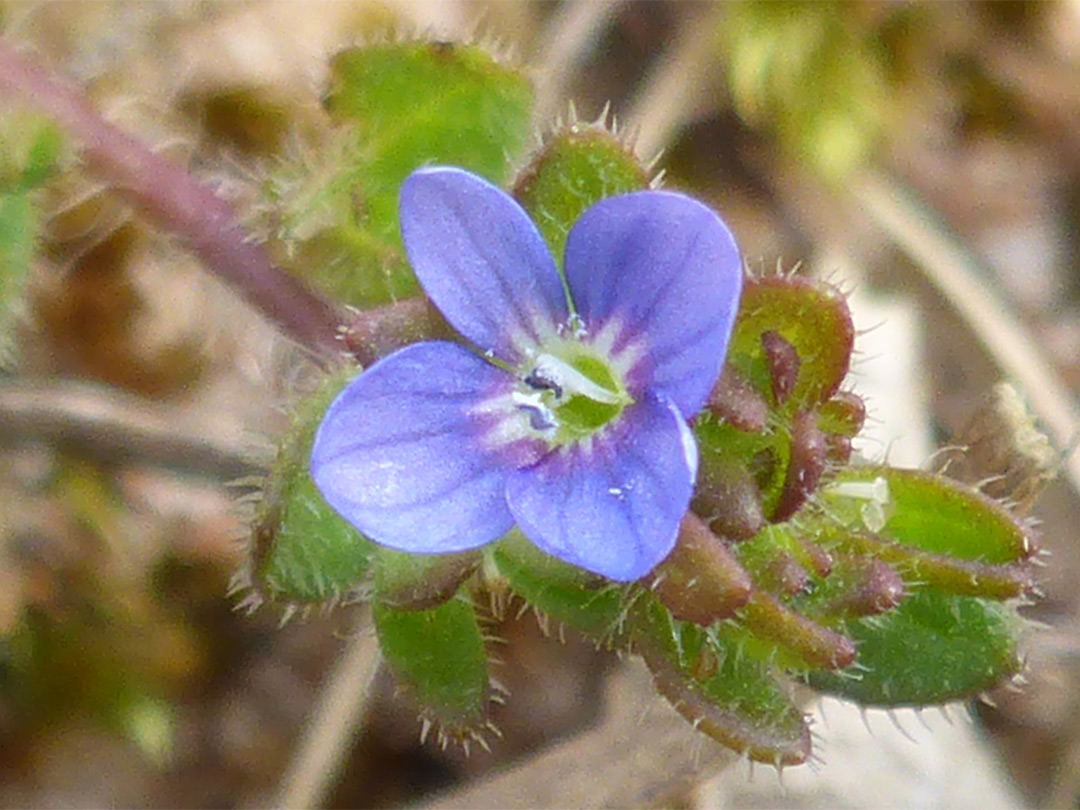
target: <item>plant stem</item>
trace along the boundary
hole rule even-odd
[[[343,353],[336,335],[341,319],[335,308],[272,264],[261,246],[250,241],[237,222],[228,204],[182,169],[150,151],[144,144],[104,121],[76,90],[66,86],[58,79],[25,59],[6,42],[0,39],[0,91],[47,114],[84,147],[83,155],[90,166],[158,226],[178,236],[207,266],[283,332],[325,362],[332,363]]]

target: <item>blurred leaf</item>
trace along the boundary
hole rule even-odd
[[[34,135],[27,151],[20,186],[21,190],[28,191],[40,187],[56,173],[60,159],[63,143],[59,129],[51,121],[41,125]]]
[[[397,212],[399,187],[410,173],[425,164],[457,165],[501,184],[506,178],[509,158],[522,152],[528,134],[533,92],[523,73],[504,65],[479,46],[432,42],[401,42],[346,49],[331,61],[331,87],[324,104],[334,120],[343,127],[318,161],[320,167],[313,173],[303,166],[286,168],[272,181],[271,204],[285,203],[283,235],[290,244],[289,265],[344,303],[367,308],[414,295],[420,291],[402,253]]]
[[[0,192],[0,311],[0,333],[6,335],[10,327],[10,314],[15,307],[23,291],[37,242],[39,221],[37,213],[28,193],[23,190],[7,193]]]
[[[176,737],[176,725],[171,706],[167,702],[142,695],[125,708],[123,719],[127,734],[135,743],[146,759],[159,769],[164,769],[171,763],[174,753]]]
[[[8,111],[0,123],[0,194],[31,191],[40,187],[56,173],[62,154],[63,140],[57,125],[49,119],[32,114]]]
[[[0,361],[6,361],[12,325],[21,307],[21,300],[39,238],[40,224],[38,209],[32,194],[55,173],[60,157],[62,142],[59,131],[53,123],[29,116],[10,113],[0,125]]]
[[[748,123],[773,131],[787,150],[833,181],[841,181],[866,162],[883,134],[890,115],[889,53],[872,27],[858,19],[859,6],[835,2],[753,2],[729,4],[722,31],[726,46],[722,52],[735,109]]]

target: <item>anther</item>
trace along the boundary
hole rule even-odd
[[[543,370],[539,367],[535,367],[523,380],[524,383],[534,390],[538,391],[545,390],[549,390],[553,392],[556,399],[558,400],[562,398],[563,392],[562,386],[544,374]]]

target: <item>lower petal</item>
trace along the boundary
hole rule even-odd
[[[688,508],[696,473],[697,453],[693,438],[677,406],[665,395],[649,394],[626,409],[611,428],[587,441],[557,449],[533,466],[511,472],[507,481],[507,501],[523,533],[544,551],[565,561],[617,581],[632,581],[645,575],[669,554],[676,540],[679,525]]]
[[[411,345],[380,361],[353,381],[330,406],[316,435],[311,458],[312,477],[328,503],[369,538],[384,546],[419,553],[460,551],[481,546],[505,534],[514,525],[504,497],[507,472],[520,462],[521,446],[490,443],[486,438],[493,429],[491,409],[484,404],[494,399],[505,398],[515,379],[457,344],[433,342]]]

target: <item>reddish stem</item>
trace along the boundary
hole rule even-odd
[[[145,145],[104,121],[80,94],[41,68],[30,63],[0,39],[0,90],[49,115],[83,146],[86,160],[97,172],[160,227],[180,237],[202,262],[290,337],[330,363],[343,353],[337,334],[341,318],[335,308],[272,264],[262,247],[248,240],[228,204],[182,169],[150,151]]]

